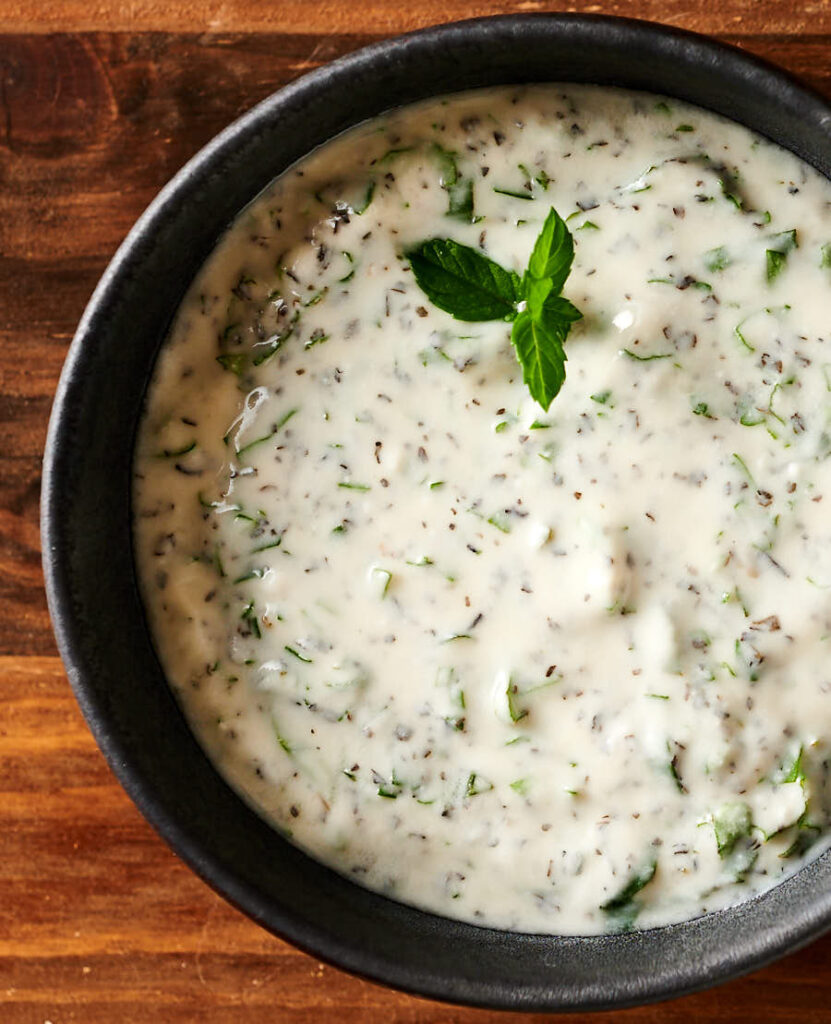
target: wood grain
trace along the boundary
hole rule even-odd
[[[750,26],[767,34],[827,33],[831,20],[831,10],[824,0],[791,3],[786,0],[723,0],[716,4],[709,0],[581,0],[560,4],[537,0],[418,0],[408,3],[395,3],[390,0],[365,0],[351,5],[340,0],[283,0],[276,6],[272,0],[187,0],[174,4],[161,0],[133,0],[128,4],[66,0],[47,5],[26,0],[5,0],[0,11],[0,31],[39,33],[92,31],[105,27],[114,31],[223,32],[269,33],[291,31],[321,38],[355,32],[387,35],[454,20],[488,15],[559,11],[638,17],[712,34],[727,33]]]
[[[40,463],[50,405],[71,333],[105,265],[137,216],[165,181],[221,127],[276,88],[317,65],[390,33],[475,14],[543,10],[551,5],[529,0],[472,3],[467,0],[369,0],[365,3],[243,0],[203,3],[0,0],[0,239],[0,950],[0,1023],[7,1024],[146,1022],[219,1024],[255,1021],[436,1022],[542,1021],[540,1015],[519,1017],[441,1006],[346,976],[270,936],[227,905],[182,865],[150,829],[111,776],[75,704],[56,653],[43,593],[38,526]],[[649,17],[711,33],[780,63],[831,98],[831,3],[775,0],[671,3],[654,0],[617,0],[603,5],[603,12]],[[654,1007],[567,1020],[658,1022],[828,1021],[831,1017],[830,937],[779,963],[717,990]],[[600,4],[574,3],[569,9],[598,12]]]

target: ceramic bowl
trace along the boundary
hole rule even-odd
[[[223,131],[174,178],[140,219],[108,267],[80,324],[61,377],[48,435],[43,488],[44,559],[51,615],[67,671],[87,720],[111,766],[141,811],[185,861],[214,888],[261,925],[324,960],[382,983],[435,998],[497,1008],[549,1011],[619,1007],[688,993],[761,966],[818,936],[831,922],[831,857],[827,853],[769,892],[733,908],[674,926],[604,937],[549,937],[489,930],[423,913],[361,888],[311,859],[280,837],[229,788],[197,745],[168,687],[151,643],[136,582],[131,535],[131,466],[137,423],[158,349],[184,292],[228,223],[274,176],[331,136],[388,108],[440,94],[499,84],[542,81],[593,82],[668,94],[718,112],[774,139],[828,176],[831,172],[831,108],[780,70],[715,41],[653,24],[601,17],[546,15],[473,20],[423,31],[365,48],[290,84]]]

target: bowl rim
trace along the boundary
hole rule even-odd
[[[372,75],[380,66],[406,68],[441,47],[491,46],[521,38],[527,32],[566,36],[571,42],[604,40],[611,45],[645,45],[716,71],[726,64],[747,89],[759,88],[797,108],[809,132],[831,137],[831,108],[825,99],[773,64],[704,36],[652,22],[601,15],[529,14],[478,18],[436,26],[373,43],[290,82],[230,124],[185,164],[144,211],[114,256],[89,301],[67,355],[52,407],[44,457],[41,515],[44,572],[49,609],[64,665],[81,709],[112,770],[146,819],[190,867],[230,902],[267,929],[322,960],[363,977],[421,996],[493,1009],[534,1010],[595,1010],[629,1006],[684,995],[751,971],[812,941],[831,925],[831,857],[827,853],[766,893],[727,911],[633,935],[592,937],[526,936],[526,947],[551,964],[577,943],[593,957],[612,947],[622,956],[634,943],[649,944],[649,934],[674,935],[692,958],[683,963],[656,963],[653,971],[610,984],[594,977],[564,988],[548,977],[514,986],[506,976],[480,982],[357,948],[339,935],[315,925],[264,899],[263,892],[240,876],[171,812],[158,789],[137,766],[129,741],[112,728],[112,710],[91,683],[95,670],[94,643],[74,588],[70,549],[72,540],[65,527],[66,495],[72,491],[75,427],[85,414],[79,404],[97,335],[111,308],[120,301],[143,247],[199,181],[224,164],[244,136],[251,137],[293,105],[303,105],[311,95],[346,87],[354,76]],[[714,957],[709,945],[710,921],[726,914],[745,919],[746,930],[741,944]],[[471,930],[485,934],[493,931],[437,918],[424,926],[471,938]],[[375,910],[391,901],[363,889],[360,899]],[[774,915],[764,906],[776,890],[788,890]],[[819,894],[807,902],[806,877],[818,883]],[[434,918],[409,908],[405,915]],[[811,154],[799,153],[817,166]],[[792,908],[784,919],[782,906]]]

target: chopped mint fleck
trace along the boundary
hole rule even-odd
[[[465,795],[471,797],[489,791],[493,789],[493,784],[487,779],[473,771],[468,777]]]
[[[283,649],[298,660],[304,663],[313,663],[313,659],[309,658],[302,654],[296,649],[286,644]]]
[[[723,859],[732,853],[739,839],[749,836],[752,825],[751,811],[748,805],[742,802],[730,802],[722,805],[713,817],[713,824],[719,856]]]
[[[705,252],[703,257],[704,263],[707,269],[712,272],[720,272],[730,265],[732,261],[725,247],[720,246]]]

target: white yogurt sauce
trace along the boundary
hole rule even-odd
[[[479,92],[396,112],[337,139],[285,174],[238,218],[191,287],[159,362],[137,446],[135,496],[137,558],[148,614],[163,665],[192,727],[219,770],[256,809],[302,848],[364,886],[441,914],[510,929],[580,934],[687,919],[765,890],[823,847],[828,824],[831,711],[831,369],[829,184],[791,154],[712,114],[647,95],[575,86]],[[567,382],[546,415],[534,404],[521,381],[505,322],[463,324],[432,306],[417,286],[402,251],[428,237],[453,237],[520,273],[551,205],[569,219],[577,256],[563,293],[585,313],[568,340]]]

